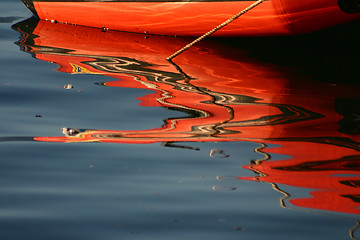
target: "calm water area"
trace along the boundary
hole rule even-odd
[[[360,203],[360,131],[359,36],[360,24],[356,23],[304,36],[279,38],[241,39],[208,38],[174,59],[174,65],[164,59],[187,44],[191,38],[167,37],[111,31],[35,20],[20,0],[2,0],[0,4],[0,240],[71,240],[164,239],[168,240],[203,239],[249,240],[264,239],[359,239]]]

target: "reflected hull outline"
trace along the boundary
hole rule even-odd
[[[289,202],[294,206],[353,214],[359,214],[359,185],[360,179],[359,168],[359,130],[342,127],[342,123],[347,121],[348,116],[357,115],[354,107],[359,105],[358,89],[356,87],[340,86],[333,87],[329,84],[308,80],[304,76],[296,74],[299,79],[290,79],[287,67],[268,64],[248,56],[246,50],[235,60],[204,45],[176,59],[186,74],[178,71],[164,59],[170,49],[183,44],[186,39],[153,36],[145,39],[143,35],[117,32],[102,32],[98,29],[55,24],[45,21],[41,21],[33,26],[26,23],[13,26],[23,35],[18,45],[38,59],[53,62],[59,65],[59,71],[80,74],[99,74],[111,77],[114,80],[99,84],[106,87],[128,87],[150,89],[154,92],[138,98],[142,107],[162,107],[182,112],[187,116],[165,119],[164,125],[156,129],[127,131],[117,130],[87,130],[65,128],[63,137],[34,137],[35,141],[64,142],[97,142],[142,144],[155,143],[238,141],[250,141],[272,146],[257,150],[265,157],[245,167],[259,174],[255,177],[236,177],[236,179],[258,181],[309,189],[311,197],[293,198],[288,194]],[[271,155],[288,156],[283,160],[272,160]],[[348,109],[339,106],[348,106]]]
[[[212,47],[203,46],[197,51],[192,51],[176,60],[188,76],[181,73],[165,60],[170,49],[182,45],[187,39],[152,36],[146,39],[142,35],[113,31],[105,32],[92,28],[67,25],[54,25],[47,21],[40,21],[30,29],[22,29],[31,25],[26,23],[21,27],[13,26],[25,36],[18,44],[39,59],[56,63],[60,66],[58,71],[81,74],[101,74],[117,79],[101,84],[110,87],[129,87],[150,89],[155,92],[139,98],[141,106],[162,107],[184,112],[190,116],[165,120],[165,124],[159,128],[142,131],[124,131],[90,130],[79,132],[78,136],[53,137],[35,138],[44,141],[88,141],[130,143],[146,143],[176,141],[224,141],[257,140],[291,141],[297,139],[304,141],[326,142],[329,138],[328,142],[343,142],[351,148],[358,139],[358,134],[350,134],[338,131],[340,127],[339,122],[345,118],[335,110],[334,106],[337,99],[350,99],[343,104],[357,98],[358,89],[349,89],[345,86],[334,88],[330,85],[306,80],[304,75],[290,82],[286,67],[266,64],[246,56],[247,52],[239,52],[240,59],[234,60],[216,52]]]

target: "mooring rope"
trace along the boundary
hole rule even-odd
[[[166,60],[170,61],[175,57],[191,47],[210,35],[214,33],[223,27],[227,25],[238,18],[242,15],[254,8],[266,0],[259,0],[254,3],[240,12],[224,22],[211,30],[204,34],[187,45],[181,49],[176,52],[172,55],[166,58]]]

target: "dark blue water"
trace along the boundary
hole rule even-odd
[[[235,105],[228,104],[226,110],[235,109],[232,117],[244,116],[254,109],[261,115],[263,107],[274,107],[265,119],[258,117],[254,124],[245,121],[240,123],[250,129],[249,136],[236,135],[214,138],[214,134],[208,136],[209,141],[196,134],[193,140],[164,140],[160,137],[148,143],[118,142],[119,136],[94,136],[92,141],[58,142],[35,141],[33,137],[62,136],[63,127],[78,129],[83,132],[94,130],[132,131],[136,132],[163,127],[173,119],[180,125],[192,117],[197,120],[196,114],[164,105],[163,107],[145,106],[141,98],[155,92],[150,88],[108,87],[97,84],[119,80],[106,74],[74,74],[58,71],[59,65],[41,59],[40,53],[46,55],[46,49],[37,50],[36,44],[27,49],[19,42],[24,35],[10,27],[32,16],[21,1],[3,0],[0,4],[0,228],[0,238],[5,240],[32,239],[87,239],[208,239],[350,239],[359,236],[357,232],[359,184],[358,165],[359,159],[356,127],[357,99],[353,92],[358,90],[352,53],[343,54],[340,48],[324,48],[318,51],[297,51],[294,55],[288,54],[289,49],[284,49],[280,56],[271,51],[261,52],[266,46],[249,45],[246,59],[240,59],[244,68],[264,69],[268,74],[254,73],[248,75],[268,79],[276,76],[286,80],[279,88],[279,94],[272,93],[270,100],[261,95],[261,83],[253,95],[219,93],[201,84],[194,90],[185,90],[184,94],[199,91],[201,96],[244,96]],[[256,162],[262,167],[268,162],[281,163],[283,160],[297,166],[312,166],[299,173],[283,166],[284,173],[251,171],[248,167]],[[202,54],[215,50],[223,55],[221,46],[237,48],[235,40],[206,40],[214,49],[201,45],[197,51]],[[324,119],[332,114],[351,117],[343,126],[343,134],[332,127],[339,119],[312,124],[313,119]],[[233,129],[232,119],[219,120],[212,128],[218,131]],[[304,119],[305,124],[294,127],[289,135],[276,132],[286,132],[288,121],[298,118]],[[215,110],[222,104],[220,100],[194,100],[195,105],[212,104]],[[317,203],[306,204],[292,200],[311,199],[318,193],[330,193],[324,197],[316,197]],[[287,103],[276,100],[278,96],[296,96],[301,96]],[[238,66],[239,56],[227,55],[222,58]],[[283,123],[272,119],[273,112],[284,112]],[[333,108],[324,107],[341,91],[342,97],[336,100]],[[239,179],[272,176],[275,179],[252,181]],[[266,134],[267,126],[280,126],[279,130]],[[335,53],[341,52],[341,64],[330,57]],[[309,184],[291,183],[298,178],[308,182],[307,176],[311,179]],[[58,47],[58,40],[46,44],[42,47]],[[178,85],[169,85],[172,93],[184,83],[179,81]],[[147,76],[147,83],[162,84],[152,78]],[[309,108],[304,110],[302,102],[313,102]],[[179,147],[165,147],[164,141],[169,143]],[[219,70],[210,67],[206,71],[215,73]],[[313,86],[323,86],[315,91],[308,90]],[[185,99],[174,103],[185,106]],[[191,134],[200,125],[193,124]],[[251,130],[260,128],[260,136]],[[183,70],[191,70],[191,62]],[[346,98],[347,93],[351,101],[340,101]],[[70,83],[73,89],[64,89]],[[191,82],[193,89],[198,82]],[[96,54],[90,49],[88,55]],[[154,97],[153,102],[161,102]],[[257,97],[261,100],[248,100]],[[259,149],[266,145],[265,151]]]

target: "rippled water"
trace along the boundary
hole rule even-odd
[[[20,1],[1,1],[0,18],[0,122],[0,239],[253,239],[350,239],[360,235],[356,230],[359,217],[359,89],[357,68],[359,51],[357,47],[358,39],[350,30],[358,25],[306,37],[283,39],[207,39],[174,60],[176,67],[163,59],[187,43],[190,39],[161,37],[99,30],[90,28],[35,21]]]

